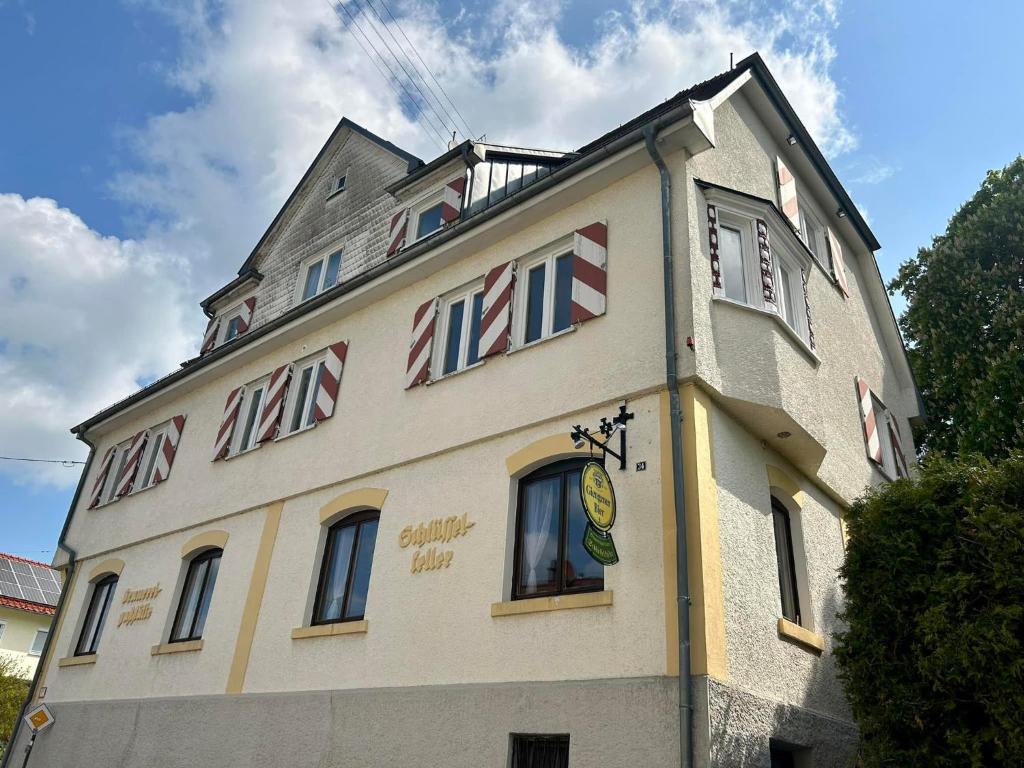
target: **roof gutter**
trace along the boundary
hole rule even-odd
[[[77,506],[96,452],[95,445],[82,435],[77,437],[89,446],[89,453],[58,540],[58,548],[67,553],[68,557],[62,588],[37,666],[25,700],[21,706],[13,725],[11,736],[4,753],[0,768],[7,768],[12,758],[24,717],[36,694],[44,672],[48,670],[52,651],[56,638],[55,628],[58,627],[66,605],[77,567],[77,551],[65,542],[74,512]],[[26,764],[33,741],[30,741],[25,750],[25,760]]]
[[[682,419],[678,381],[674,270],[672,243],[671,193],[671,175],[656,145],[657,134],[664,125],[664,120],[644,125],[643,132],[646,149],[659,171],[662,232],[666,381],[669,400],[669,421],[674,511],[676,526],[676,553],[678,646],[679,724],[680,768],[690,768],[693,764],[693,713],[690,650],[690,599],[688,577],[688,560],[683,471],[683,453],[680,426]]]
[[[496,204],[399,252],[396,256],[304,302],[265,324],[248,332],[202,356],[185,362],[180,369],[166,376],[72,428],[72,434],[81,435],[125,409],[256,341],[293,322],[302,316],[374,281],[388,272],[417,259],[438,247],[503,214],[527,200],[540,195],[625,149],[644,140],[644,125],[638,127],[566,163],[546,177],[513,194]],[[694,109],[689,101],[655,119],[661,128],[673,123],[693,118]]]

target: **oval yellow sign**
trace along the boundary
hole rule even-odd
[[[616,511],[616,503],[613,485],[610,477],[603,467],[595,462],[588,462],[583,468],[580,487],[582,500],[587,516],[594,527],[603,532],[608,531],[614,523]]]

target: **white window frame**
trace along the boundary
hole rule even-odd
[[[345,244],[338,244],[330,248],[322,251],[300,262],[295,295],[295,303],[299,304],[312,299],[340,282],[345,259]],[[316,291],[309,298],[304,297],[305,286],[308,272],[318,261],[322,263]],[[327,273],[326,269],[329,259],[336,254],[341,254],[337,274],[333,285],[325,285]]]
[[[114,495],[117,479],[123,468],[126,456],[133,439],[129,438],[116,446],[114,454],[112,458],[100,497],[100,502],[99,507],[117,501]]]
[[[318,386],[318,378],[317,373],[326,360],[326,349],[316,354],[294,363],[278,437],[278,440],[303,432],[314,427],[317,423],[308,416],[303,416],[299,426],[291,430],[291,425],[297,405],[302,408],[301,414],[311,414],[312,403],[315,399]],[[297,403],[299,387],[303,371],[311,367],[309,386],[301,404]],[[310,423],[303,423],[308,417]]]
[[[156,452],[162,447],[162,442],[166,440],[171,422],[168,421],[150,429],[146,446],[140,461],[137,477],[138,481],[133,484],[132,495],[154,486]]]
[[[33,638],[32,643],[26,653],[31,656],[41,656],[45,645],[46,639],[49,633],[49,629],[37,629]],[[40,637],[42,634],[42,642],[38,650],[36,650],[36,644]]]
[[[468,366],[469,342],[472,323],[472,312],[473,300],[475,296],[484,294],[484,279],[480,278],[440,298],[439,302],[437,326],[437,341],[434,345],[433,358],[431,362],[432,380],[443,378],[483,364],[486,359],[480,358],[472,364]],[[456,370],[444,373],[444,365],[447,354],[447,345],[450,317],[450,307],[460,301],[464,301],[464,312],[459,344],[459,355]]]
[[[5,633],[6,628],[7,624],[6,620],[0,619],[0,640],[2,640]]]
[[[261,444],[257,442],[260,421],[265,404],[267,388],[269,384],[270,376],[265,376],[246,385],[239,411],[239,417],[229,448],[228,458],[242,454],[259,448]],[[258,398],[256,417],[252,431],[249,437],[248,445],[242,445],[248,416],[253,401]]]
[[[407,241],[410,245],[428,237],[442,229],[444,223],[436,229],[422,235],[418,235],[419,220],[422,213],[443,203],[444,195],[444,189],[440,188],[419,199],[410,206],[407,234]]]
[[[555,264],[558,258],[565,256],[572,257],[573,249],[573,237],[569,236],[560,239],[537,252],[517,260],[516,284],[513,296],[513,311],[512,346],[513,350],[533,345],[575,330],[571,323],[567,327],[556,332],[552,332],[554,316],[555,286]],[[543,263],[545,266],[545,278],[541,334],[539,338],[529,342],[525,341],[529,292],[529,272]]]
[[[760,276],[760,264],[757,246],[756,219],[727,209],[719,208],[718,213],[719,228],[727,228],[739,231],[741,239],[741,254],[743,270],[743,280],[746,298],[742,300],[726,295],[724,283],[720,294],[728,300],[761,308],[765,308]]]
[[[891,440],[890,430],[892,430],[891,422],[893,417],[889,410],[872,390],[870,394],[876,425],[876,431],[882,454],[882,463],[878,467],[889,480],[899,479],[900,474]]]
[[[817,261],[828,270],[831,266],[831,261],[827,243],[826,229],[822,219],[813,209],[805,197],[799,195],[798,199],[800,220],[801,225],[800,230],[801,238]]]
[[[350,173],[350,168],[346,168],[344,172],[338,176],[332,177],[332,182],[325,199],[330,200],[343,194],[348,188],[347,178]]]
[[[803,274],[806,268],[791,256],[786,249],[772,246],[772,254],[776,300],[779,317],[806,342],[809,343],[809,335],[807,325],[807,309],[803,289]],[[794,316],[787,318],[784,303],[787,293],[791,296]],[[784,264],[790,275],[790,279],[788,283],[783,279],[782,270]]]

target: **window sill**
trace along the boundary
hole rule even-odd
[[[820,365],[821,360],[804,339],[777,313],[723,296],[714,296],[712,301],[771,318],[798,348],[816,367]]]
[[[491,607],[491,614],[492,618],[533,613],[540,613],[561,610],[607,606],[611,606],[613,602],[613,590],[533,598],[493,603]]]
[[[296,640],[311,638],[353,634],[365,634],[368,630],[368,620],[364,620],[342,622],[295,628],[291,631],[291,639]]]
[[[313,429],[317,426],[318,422],[313,422],[312,424],[300,428],[286,434],[275,437],[273,442],[276,443],[298,435],[303,434]]]
[[[94,664],[97,659],[97,654],[87,654],[89,655],[84,655],[61,658],[58,662],[58,667],[68,667]]]
[[[571,325],[566,328],[554,333],[524,344],[516,345],[505,353],[509,355],[525,350],[530,349],[544,343],[576,331],[578,326],[576,325]]]
[[[343,195],[347,191],[347,187],[342,189],[336,189],[326,196],[325,202],[334,200]]]
[[[451,378],[463,373],[483,366],[486,362],[486,358],[477,361],[477,362],[438,377],[429,379],[426,383],[429,386]]]
[[[156,645],[151,648],[151,655],[153,656],[178,653],[200,651],[203,647],[203,639],[196,640],[164,643]]]
[[[244,450],[232,453],[225,457],[225,461],[229,461],[254,452],[260,448],[264,444],[258,443],[253,446]]]
[[[784,618],[780,617],[777,624],[778,632],[781,637],[818,653],[824,652],[825,648],[825,641],[824,637],[814,632]]]

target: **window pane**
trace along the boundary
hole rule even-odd
[[[527,343],[541,338],[543,330],[544,290],[546,266],[543,264],[529,271],[528,280],[527,313],[525,339]]]
[[[251,392],[248,409],[246,412],[242,438],[237,450],[242,451],[246,450],[252,446],[255,437],[254,432],[257,426],[259,416],[261,411],[263,388],[261,387]]]
[[[474,213],[485,208],[490,186],[490,163],[479,163],[472,169],[473,176],[471,194],[470,212]]]
[[[344,600],[346,583],[352,551],[356,526],[346,526],[332,529],[329,534],[330,538],[325,551],[325,559],[323,567],[327,569],[326,574],[322,583],[319,609],[315,618],[319,622],[335,621],[341,618]]]
[[[522,187],[525,187],[537,179],[537,166],[530,164],[523,164],[522,169]]]
[[[483,292],[479,292],[472,297],[472,311],[470,323],[469,341],[468,339],[469,348],[467,354],[467,365],[472,365],[479,361],[479,352],[480,330],[482,316]]]
[[[157,457],[162,449],[162,445],[164,438],[164,433],[158,433],[155,438],[150,440],[146,462],[140,483],[138,485],[139,489],[148,487],[151,483],[154,468]]]
[[[289,427],[289,433],[298,429],[302,423],[302,416],[310,381],[312,374],[312,366],[308,366],[301,371],[298,385],[293,403],[292,412]]]
[[[326,290],[334,286],[337,282],[342,260],[342,252],[338,251],[329,257],[327,263],[327,267],[323,282],[323,286],[322,290]]]
[[[318,390],[325,371],[325,362],[321,361],[317,367],[316,375],[312,382],[313,386],[308,398],[308,403],[306,411],[306,416],[303,425],[308,426],[312,425],[314,421],[314,415],[316,407],[316,399]]]
[[[188,639],[199,601],[202,583],[205,576],[209,561],[201,560],[190,563],[182,593],[178,614],[171,635],[171,640]]]
[[[567,589],[599,588],[603,587],[603,566],[588,553],[583,546],[583,540],[588,521],[582,502],[580,490],[581,470],[577,470],[567,476],[567,491],[568,497],[566,501],[568,515],[564,573],[564,584]]]
[[[572,257],[570,253],[557,258],[555,262],[555,289],[552,333],[557,332],[569,327],[570,323],[571,290],[572,278]]]
[[[507,191],[509,195],[520,190],[522,186],[522,165],[518,163],[510,163],[507,167]]]
[[[108,577],[97,583],[94,587],[76,650],[76,655],[82,655],[95,653],[117,580]]]
[[[746,291],[742,258],[741,235],[739,231],[728,227],[721,227],[719,231],[719,253],[723,287],[726,297],[746,302]]]
[[[309,299],[317,293],[320,282],[320,277],[323,264],[322,259],[309,266],[306,275],[306,279],[302,296],[303,300]]]
[[[241,318],[236,316],[229,321],[226,332],[225,341],[230,340],[238,336],[240,330]]]
[[[369,520],[360,524],[357,546],[357,552],[351,584],[349,588],[349,599],[345,617],[351,619],[361,618],[364,614],[378,524],[378,520]]]
[[[464,301],[459,301],[450,305],[449,311],[443,373],[447,374],[455,371],[459,368],[460,347],[463,325]]]
[[[520,511],[520,538],[518,595],[526,595],[558,589],[558,557],[561,498],[561,476],[554,476],[533,481],[524,486],[522,493],[522,507]]]
[[[507,191],[506,186],[507,168],[507,164],[500,162],[493,162],[490,183],[490,190],[489,205],[497,202],[504,198]]]
[[[780,306],[784,318],[790,326],[795,326],[795,314],[794,310],[792,274],[788,267],[780,262],[780,279],[779,294]]]
[[[213,593],[221,559],[219,555],[209,560],[208,572],[205,585],[203,589],[192,634],[192,637],[197,638],[202,636]]]
[[[29,652],[30,655],[41,655],[48,633],[46,630],[37,630],[36,634]]]
[[[784,618],[799,624],[799,608],[795,577],[791,532],[788,512],[773,499],[772,506],[782,610]]]
[[[442,223],[441,218],[441,210],[442,206],[439,202],[438,204],[421,212],[418,217],[417,232],[417,239],[424,237],[439,229]]]

